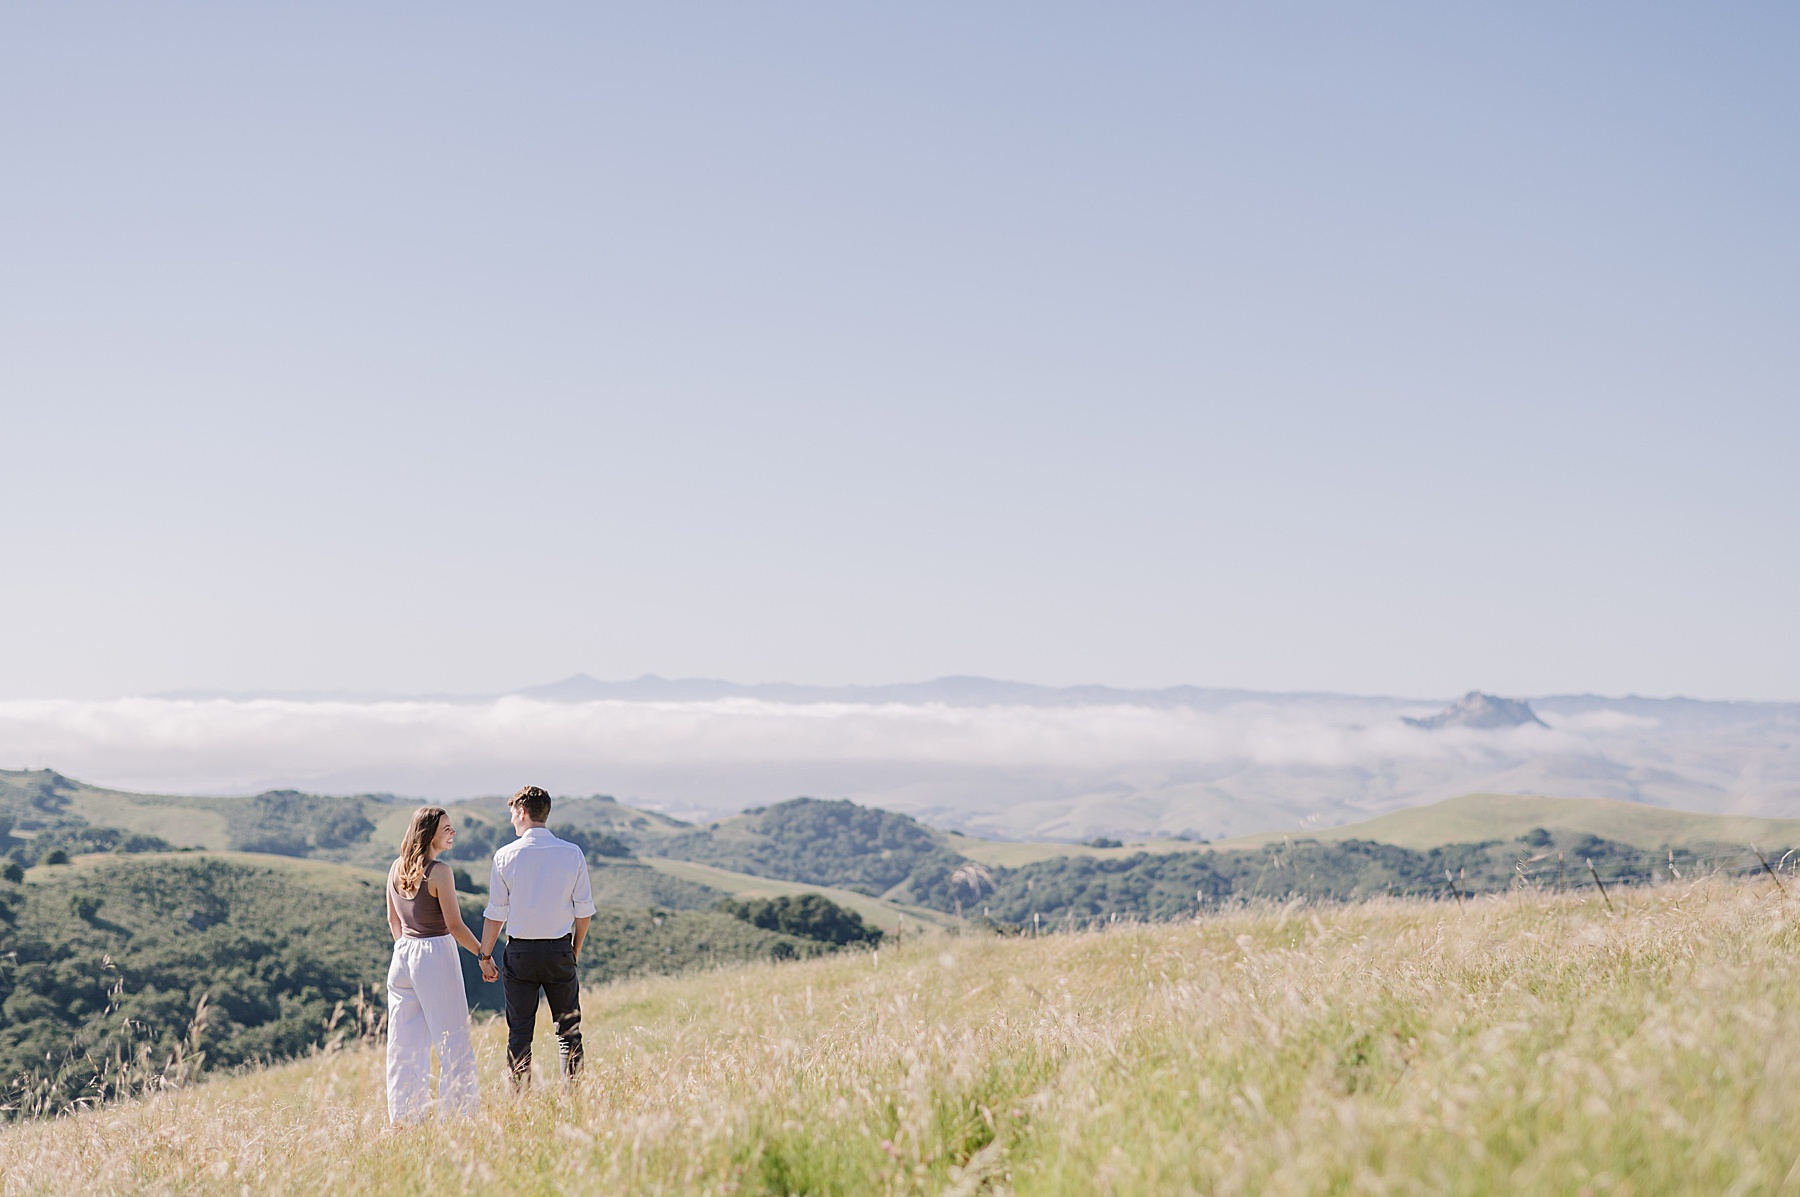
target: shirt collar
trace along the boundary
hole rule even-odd
[[[525,830],[519,838],[523,839],[540,838],[554,838],[546,827],[530,827]]]

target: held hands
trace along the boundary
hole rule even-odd
[[[483,980],[489,983],[497,981],[500,975],[498,968],[491,956],[479,961]]]

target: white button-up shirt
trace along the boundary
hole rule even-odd
[[[572,933],[574,919],[595,914],[586,859],[581,847],[553,836],[546,828],[533,827],[495,852],[490,876],[489,899],[484,918],[505,924],[509,937],[524,939],[554,939]]]

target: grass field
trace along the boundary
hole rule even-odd
[[[1643,848],[1680,847],[1706,843],[1742,845],[1757,842],[1765,845],[1800,842],[1800,819],[1771,819],[1690,812],[1610,799],[1472,794],[1387,814],[1362,822],[1306,834],[1319,840],[1366,839],[1420,850],[1447,844],[1513,839],[1533,827],[1590,834]],[[1287,833],[1271,833],[1219,842],[1218,848],[1253,847],[1282,840]]]
[[[380,1050],[359,1047],[84,1114],[0,1130],[0,1193],[422,1193],[1470,1194],[1777,1194],[1800,1183],[1800,988],[1792,984],[1800,904],[1770,887],[1708,880],[1593,899],[1522,893],[1457,905],[1388,901],[1212,916],[1196,922],[1032,939],[931,937],[898,950],[618,984],[586,995],[589,1070],[577,1086],[543,1083],[521,1100],[502,1091],[499,1024],[477,1029],[485,1108],[475,1121],[393,1130],[384,1123]]]

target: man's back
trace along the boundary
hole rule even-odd
[[[532,827],[494,853],[485,918],[506,924],[507,934],[514,939],[547,940],[569,935],[575,918],[591,917],[595,912],[585,855],[578,846],[553,836],[546,828]]]

